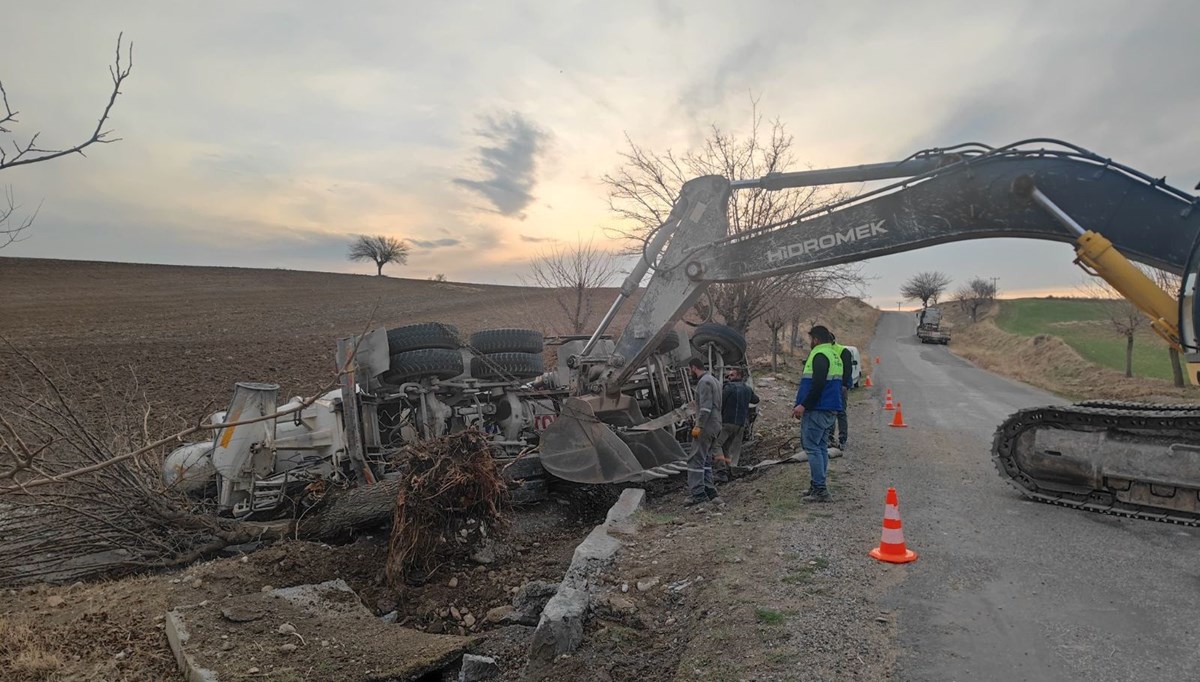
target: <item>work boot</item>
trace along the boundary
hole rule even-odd
[[[825,503],[832,502],[832,497],[827,489],[814,489],[811,493],[801,498],[801,501],[807,503]]]
[[[723,508],[726,504],[724,500],[719,496],[714,496],[708,500],[715,506],[719,508]]]
[[[683,506],[688,507],[692,507],[698,505],[704,504],[710,501],[710,498],[708,496],[698,497],[694,496],[690,496],[683,504]]]
[[[833,458],[842,457],[843,451],[837,447],[831,446],[827,448],[828,457]]]

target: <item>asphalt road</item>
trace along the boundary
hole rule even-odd
[[[918,344],[912,313],[884,313],[869,355],[882,358],[873,376],[880,393],[889,386],[901,403],[908,429],[882,429],[887,461],[877,474],[878,487],[897,486],[907,544],[921,555],[915,563],[891,569],[898,578],[882,604],[895,612],[899,631],[899,678],[909,680],[1074,680],[1197,679],[1200,675],[1197,616],[1200,610],[1200,529],[1080,512],[1026,500],[998,476],[989,455],[993,430],[1018,408],[1063,401],[1043,391],[988,373],[953,355],[946,347]]]

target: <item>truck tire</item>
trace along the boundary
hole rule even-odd
[[[544,337],[540,331],[526,329],[495,329],[476,332],[470,336],[469,345],[478,352],[483,354],[504,353],[522,353],[541,354],[544,349]]]
[[[661,353],[668,353],[678,348],[682,345],[683,339],[681,333],[677,330],[671,330],[666,335],[657,348],[656,352]]]
[[[459,338],[459,333],[456,327],[441,323],[434,322],[409,325],[395,328],[387,331],[389,354],[393,355],[421,349],[455,349],[461,346]]]
[[[745,360],[746,344],[745,337],[739,332],[729,326],[710,322],[699,325],[692,334],[691,344],[699,351],[705,346],[711,344],[717,347],[726,363],[737,363]]]
[[[455,377],[463,373],[464,368],[462,355],[459,351],[447,349],[420,349],[396,354],[391,357],[390,369],[383,377],[384,381],[393,384],[400,384],[427,378],[443,380]]]
[[[471,376],[476,379],[491,380],[527,379],[539,376],[544,372],[544,364],[541,354],[517,352],[497,352],[471,358]]]

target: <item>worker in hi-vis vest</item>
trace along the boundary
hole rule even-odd
[[[801,499],[805,502],[830,502],[832,498],[827,488],[828,446],[829,435],[836,422],[837,414],[845,408],[842,391],[843,362],[838,351],[833,344],[833,335],[826,327],[819,325],[813,327],[809,332],[811,351],[806,361],[803,375],[797,392],[793,416],[801,421],[801,433],[802,445],[807,454],[811,475],[811,486]]]

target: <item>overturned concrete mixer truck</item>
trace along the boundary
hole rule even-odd
[[[220,514],[260,518],[288,512],[305,487],[319,480],[337,485],[370,484],[391,474],[392,455],[403,446],[474,427],[490,434],[495,458],[509,483],[513,502],[532,503],[548,497],[548,475],[581,484],[657,479],[684,471],[681,462],[652,454],[653,442],[638,450],[644,461],[638,470],[583,475],[542,465],[538,446],[588,369],[577,362],[590,337],[546,337],[530,329],[496,329],[477,332],[464,338],[455,327],[440,323],[422,323],[375,331],[338,342],[337,367],[345,369],[340,387],[309,401],[296,397],[281,403],[277,384],[237,383],[229,408],[210,417],[212,424],[251,422],[215,430],[213,440],[185,445],[172,452],[164,462],[164,483],[194,495],[215,498]],[[744,366],[745,338],[728,326],[705,322],[688,334],[682,327],[667,334],[641,368],[622,386],[641,418],[654,420],[651,437],[665,430],[685,444],[690,438],[691,420],[686,407],[694,399],[685,364],[692,355],[704,356],[713,366]],[[599,334],[594,344],[600,353],[612,353],[614,340]],[[548,346],[556,351],[557,365],[546,372],[543,357]],[[254,419],[273,414],[280,416],[260,421]]]

